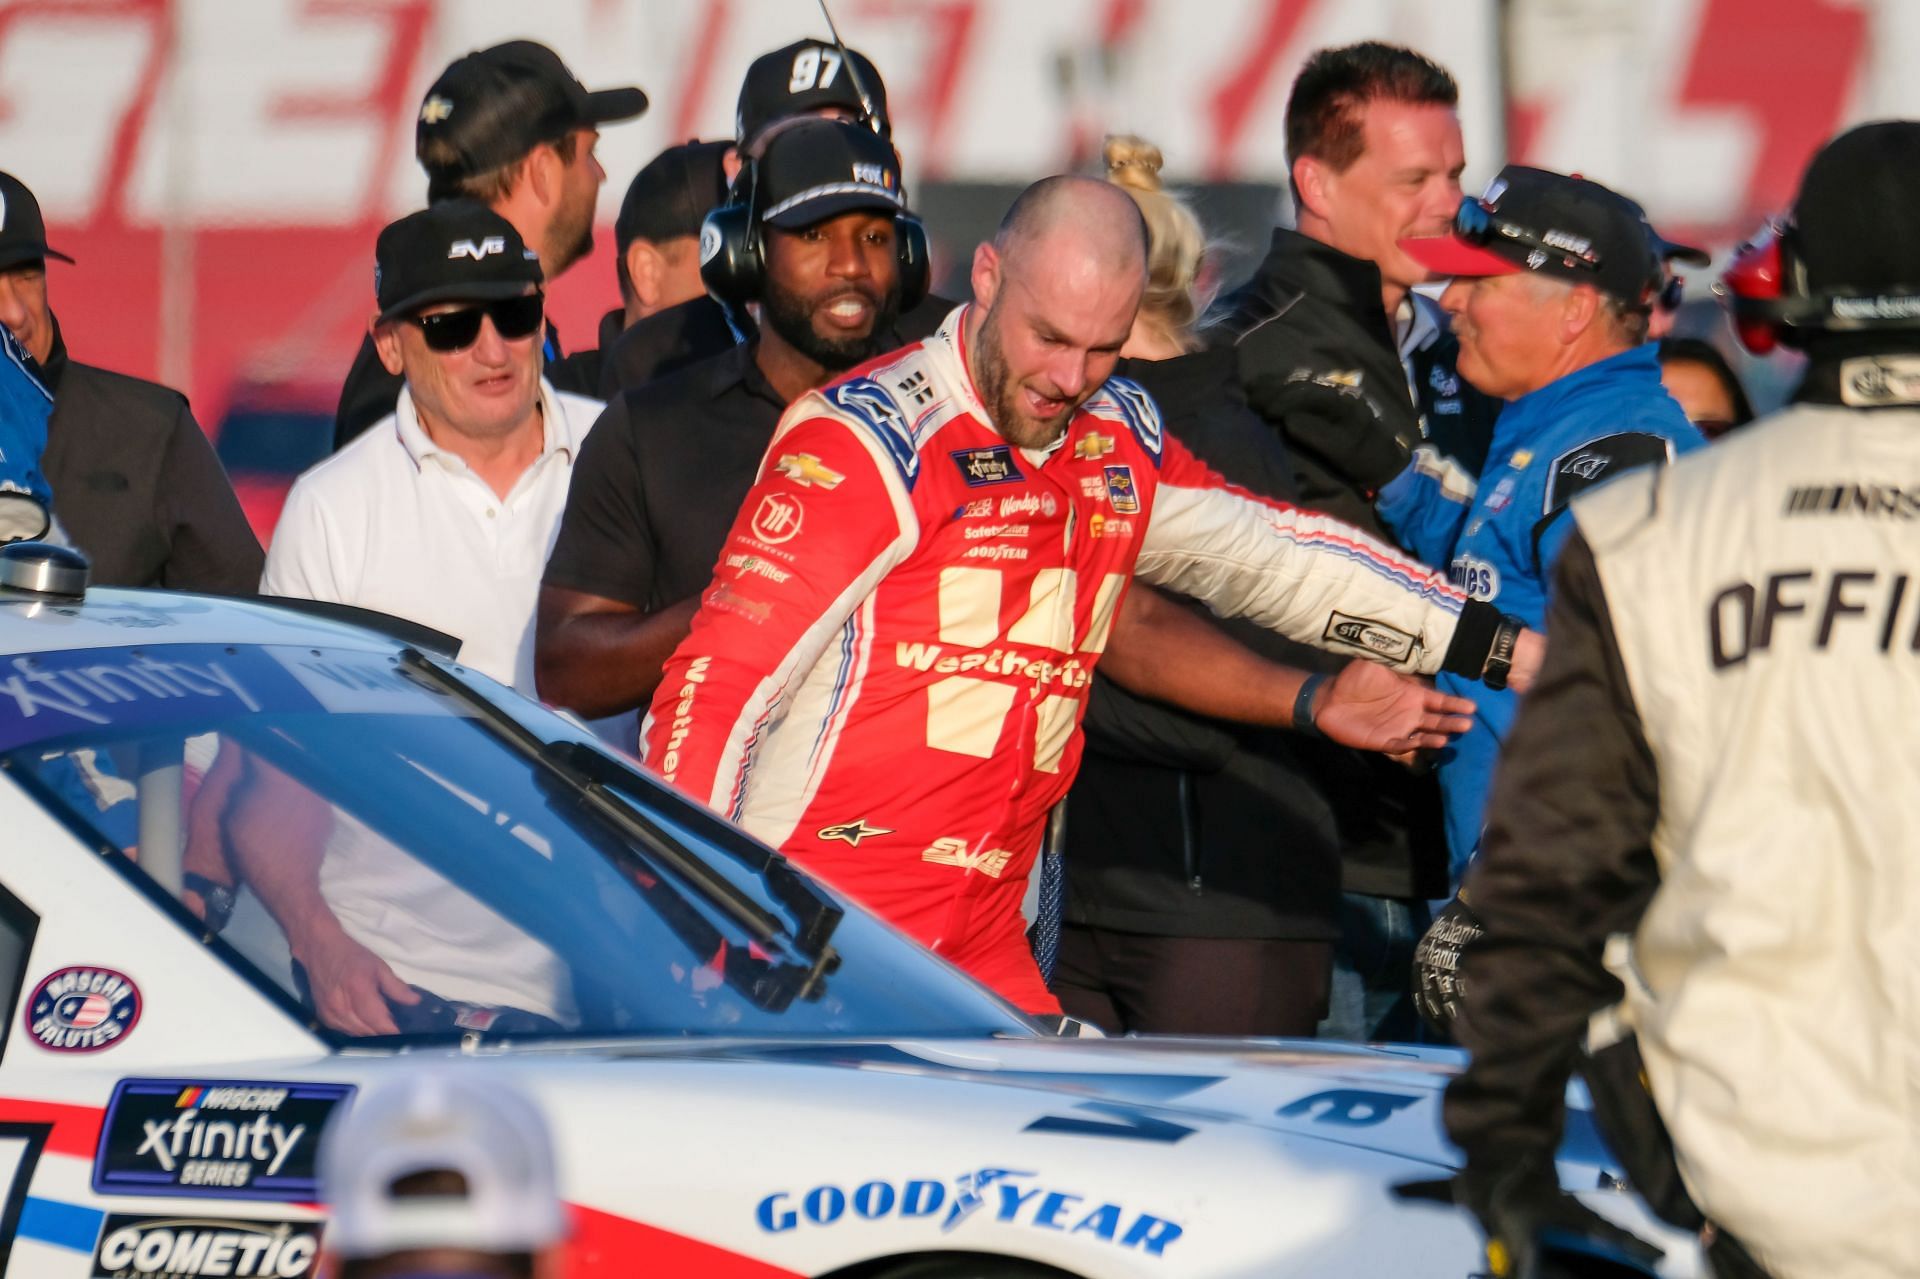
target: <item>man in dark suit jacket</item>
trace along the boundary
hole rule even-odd
[[[42,214],[33,193],[14,177],[0,172],[0,319],[33,358],[54,401],[41,468],[52,490],[54,519],[67,538],[90,557],[94,584],[177,589],[226,594],[253,594],[263,566],[263,552],[207,439],[180,392],[72,360],[48,302],[46,259],[73,260],[47,245]]]

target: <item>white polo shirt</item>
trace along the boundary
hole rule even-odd
[[[421,428],[409,390],[402,389],[395,412],[295,481],[272,539],[261,584],[262,594],[310,598],[378,610],[440,630],[461,640],[460,661],[533,697],[534,618],[541,576],[556,537],[578,449],[604,406],[597,400],[556,391],[541,379],[543,448],[503,500],[462,459],[436,444]]]

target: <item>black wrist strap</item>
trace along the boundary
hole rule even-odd
[[[1501,619],[1493,635],[1481,680],[1486,687],[1496,690],[1506,689],[1517,641],[1524,625],[1520,618],[1506,614]]]
[[[1302,683],[1294,700],[1292,714],[1292,723],[1294,730],[1310,737],[1325,737],[1313,719],[1313,706],[1319,690],[1331,677],[1326,673],[1320,672],[1309,675]]]

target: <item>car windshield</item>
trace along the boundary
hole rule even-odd
[[[1018,1015],[913,944],[712,815],[651,781],[596,744],[591,734],[474,673],[407,653],[260,645],[156,645],[20,655],[0,700],[0,766],[83,839],[296,1015],[331,1035],[365,1038],[722,1035],[952,1036],[1030,1031]]]

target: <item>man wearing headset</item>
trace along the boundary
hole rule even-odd
[[[1739,258],[1726,276],[1744,337],[1804,348],[1809,364],[1793,406],[1667,468],[1638,472],[1576,501],[1557,570],[1547,662],[1510,735],[1478,863],[1466,881],[1486,934],[1465,956],[1468,995],[1457,1031],[1473,1060],[1446,1096],[1447,1128],[1468,1159],[1456,1193],[1486,1225],[1497,1275],[1523,1270],[1539,1228],[1611,1234],[1559,1193],[1552,1167],[1569,1071],[1587,1074],[1607,1137],[1651,1207],[1674,1225],[1702,1230],[1716,1276],[1889,1278],[1920,1273],[1920,1161],[1915,1160],[1914,1063],[1920,1056],[1913,936],[1920,922],[1914,831],[1920,828],[1920,595],[1913,590],[1920,476],[1920,122],[1865,124],[1828,143],[1808,166],[1790,220]]]
[[[744,201],[723,245],[713,224],[703,235],[707,282],[725,289],[730,303],[759,302],[763,320],[755,336],[610,402],[582,452],[539,597],[535,666],[542,698],[592,717],[626,712],[647,704],[666,657],[683,636],[785,405],[808,390],[903,341],[894,327],[900,308],[925,296],[924,240],[905,214],[899,166],[891,144],[860,124],[802,116],[780,126],[742,178]],[[713,271],[721,258],[736,269],[723,279]]]
[[[735,140],[723,157],[727,181],[734,184],[750,158],[762,155],[775,128],[792,119],[814,117],[855,122],[874,131],[891,146],[891,123],[885,86],[874,63],[863,54],[828,41],[810,37],[757,57],[745,74],[737,103]],[[598,390],[608,400],[752,338],[758,327],[745,302],[702,294],[637,321],[604,352]],[[907,302],[895,323],[899,344],[930,335],[955,303],[926,295],[917,302]]]

